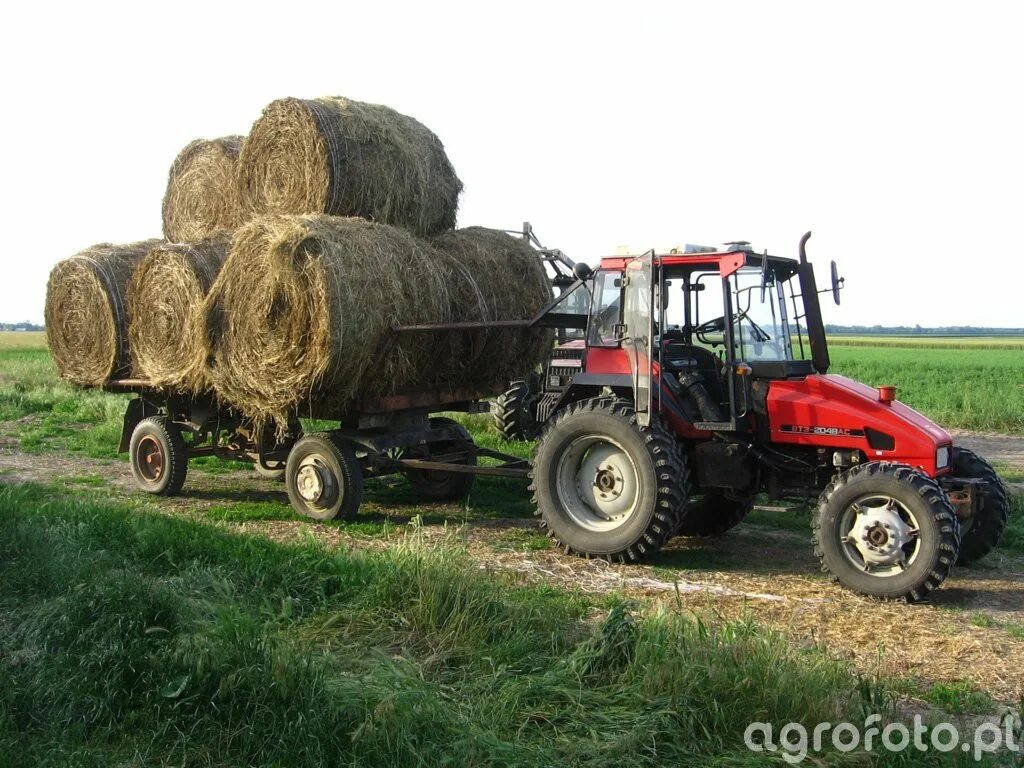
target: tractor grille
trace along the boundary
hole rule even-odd
[[[569,382],[562,380],[570,379],[582,370],[583,348],[554,348],[548,367],[549,386],[565,386]],[[560,384],[555,384],[554,376],[560,380]]]

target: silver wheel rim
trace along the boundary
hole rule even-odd
[[[921,550],[920,537],[920,527],[914,514],[903,504],[893,497],[881,493],[861,496],[847,507],[842,516],[839,529],[842,548],[847,560],[862,572],[876,577],[887,578],[902,574],[917,558]]]
[[[298,494],[309,508],[316,511],[324,511],[332,507],[338,500],[340,493],[340,489],[333,470],[322,455],[315,453],[306,456],[301,460],[296,472],[295,485]]]
[[[607,532],[618,528],[627,522],[635,512],[639,501],[639,473],[634,461],[619,443],[603,435],[590,434],[577,438],[562,452],[556,470],[556,483],[558,498],[563,509],[576,524],[590,531]]]

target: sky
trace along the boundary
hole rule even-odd
[[[171,3],[9,3],[2,13],[0,56],[5,107],[0,125],[0,216],[5,223],[0,286],[0,321],[42,320],[47,275],[55,262],[95,242],[126,242],[160,235],[160,205],[171,160],[192,139],[246,132],[268,101],[286,96],[340,95],[391,106],[424,122],[440,136],[465,186],[458,224],[516,228],[529,219],[543,242],[591,265],[625,245],[632,251],[744,239],[776,255],[794,256],[802,232],[814,231],[808,250],[823,283],[834,258],[847,282],[841,306],[825,305],[825,321],[838,324],[1024,326],[1021,214],[1024,209],[1024,47],[1020,43],[1024,5],[1013,3],[821,2],[509,3],[177,2]]]

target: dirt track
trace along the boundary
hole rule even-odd
[[[507,570],[526,580],[551,582],[593,593],[618,592],[650,600],[660,600],[704,615],[726,618],[752,617],[785,633],[798,643],[826,645],[833,652],[851,659],[860,670],[920,679],[923,683],[969,679],[1003,703],[1017,704],[1024,691],[1024,559],[994,553],[977,568],[959,569],[925,606],[880,603],[855,596],[825,581],[812,552],[808,534],[747,523],[718,540],[675,539],[651,566],[614,566],[601,561],[568,557],[555,550],[522,543],[535,527],[531,519],[474,519],[471,512],[467,523],[453,533],[451,526],[427,525],[421,531],[429,539],[459,536],[481,568]],[[121,461],[102,461],[63,454],[26,454],[12,437],[0,437],[0,482],[66,483],[90,491],[74,479],[97,475],[107,482],[96,490],[106,497],[129,498],[153,511],[208,520],[209,509],[240,501],[287,501],[281,485],[242,472],[214,473],[192,468],[184,496],[170,499],[147,498],[133,491],[128,465]],[[295,518],[221,524],[241,534],[261,535],[284,542],[311,535],[330,545],[357,548],[385,547],[406,534],[410,509],[395,499],[401,480],[370,482],[366,499],[396,526],[392,535],[368,536]],[[1024,470],[1024,439],[985,435],[964,435],[957,441],[991,456],[1000,463]],[[438,505],[436,517],[467,515],[464,508]],[[999,446],[999,459],[988,448]]]

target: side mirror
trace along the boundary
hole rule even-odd
[[[581,281],[585,281],[589,279],[593,276],[593,270],[586,263],[578,262],[572,268],[574,276]]]
[[[840,305],[841,301],[840,292],[845,282],[845,278],[839,276],[836,262],[833,260],[831,263],[831,282],[833,298],[836,305]]]

